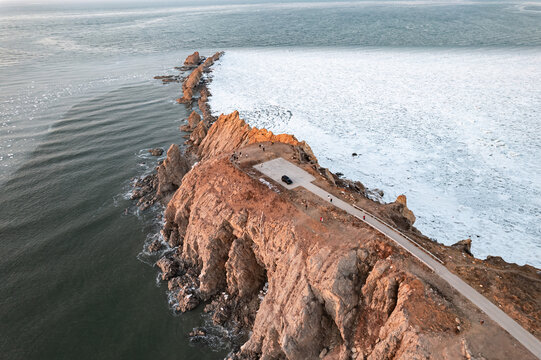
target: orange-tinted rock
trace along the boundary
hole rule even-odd
[[[458,248],[458,249],[467,254],[471,256],[472,256],[471,249],[471,245],[472,241],[469,237],[468,239],[462,240],[452,245],[452,247]]]
[[[191,145],[195,146],[199,146],[202,141],[205,137],[207,133],[207,128],[204,122],[202,121],[198,123],[198,124],[192,132],[189,139]]]
[[[413,225],[416,220],[416,218],[412,211],[407,207],[407,200],[405,195],[399,195],[395,201],[396,204],[400,204],[401,205],[400,210],[401,214],[407,219],[411,226],[412,225]]]
[[[162,164],[158,166],[157,171],[158,184],[157,189],[157,196],[165,196],[176,190],[180,186],[183,176],[190,170],[190,166],[186,158],[181,153],[178,145],[174,144],[170,146],[167,152],[167,157]]]
[[[184,81],[182,86],[183,94],[182,98],[177,99],[177,102],[182,103],[187,103],[191,102],[193,97],[194,89],[199,85],[203,71],[203,65],[200,65],[192,71],[188,77]]]
[[[164,150],[161,148],[155,148],[153,149],[149,149],[148,152],[153,156],[161,156],[163,154]]]
[[[184,65],[189,66],[196,66],[200,64],[201,60],[199,53],[198,51],[195,52],[187,57],[184,62]]]
[[[246,145],[261,142],[279,142],[300,147],[309,157],[316,159],[310,147],[304,141],[300,142],[293,135],[285,134],[276,135],[265,129],[251,128],[244,120],[240,119],[238,111],[225,115],[222,114],[210,128],[207,135],[198,148],[198,155],[203,158],[215,156],[221,153],[230,153]]]
[[[214,64],[223,54],[223,52],[217,52],[212,56],[207,58],[204,63],[203,66],[204,68],[208,68]]]
[[[192,112],[188,118],[188,124],[182,126],[179,128],[183,131],[189,132],[194,130],[197,126],[201,120],[201,116],[193,110]]]
[[[489,358],[495,354],[510,355],[517,351],[501,328],[487,323],[479,330],[457,305],[432,288],[434,279],[425,282],[425,273],[413,259],[369,227],[357,226],[350,221],[341,223],[339,227],[327,226],[303,211],[285,194],[275,192],[231,163],[228,156],[217,155],[200,161],[187,175],[167,207],[165,217],[167,231],[178,231],[184,239],[181,249],[176,253],[180,260],[199,269],[200,291],[203,299],[218,299],[212,317],[216,323],[225,324],[232,318],[251,333],[249,339],[240,349],[241,356],[260,358],[315,359],[323,352],[328,359],[350,359],[355,353],[372,360],[389,358],[424,359],[443,352],[446,358],[461,358],[461,346],[463,339]],[[492,338],[487,333],[498,335],[499,348],[494,350]],[[522,349],[519,357],[531,358]],[[458,334],[456,318],[460,318],[460,330]],[[230,120],[238,122],[234,113]]]

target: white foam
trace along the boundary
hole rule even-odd
[[[210,105],[216,114],[238,110],[251,125],[263,126],[275,132],[289,132],[309,143],[322,165],[343,173],[348,177],[385,191],[384,201],[392,201],[400,194],[407,194],[409,206],[418,218],[416,226],[425,234],[447,244],[469,237],[473,239],[473,251],[477,256],[498,255],[509,261],[541,267],[541,162],[538,157],[541,152],[541,66],[541,50],[498,50],[328,49],[265,49],[261,50],[230,50],[216,66],[211,91]]]

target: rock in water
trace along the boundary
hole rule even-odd
[[[396,204],[398,204],[402,205],[400,209],[400,213],[407,219],[411,226],[412,225],[413,225],[416,220],[416,218],[412,211],[407,207],[407,199],[405,195],[399,195],[395,201]]]
[[[183,176],[189,171],[190,167],[187,159],[182,155],[178,145],[172,144],[167,152],[167,157],[162,164],[158,166],[157,171],[158,184],[157,193],[158,196],[165,196],[174,191],[180,186]]]
[[[197,127],[201,120],[201,116],[193,110],[192,112],[188,118],[188,124],[181,126],[180,129],[187,132],[192,131]]]
[[[156,264],[156,265],[162,272],[162,277],[161,275],[162,280],[168,280],[175,276],[178,272],[179,268],[178,264],[174,261],[166,257],[162,257]]]
[[[187,57],[184,62],[184,65],[187,66],[196,66],[200,64],[201,60],[199,52],[195,51],[197,52],[195,52]]]
[[[155,148],[153,149],[149,149],[148,152],[153,156],[161,156],[163,154],[164,150],[161,148]]]

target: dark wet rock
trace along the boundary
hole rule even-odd
[[[130,198],[132,199],[130,200],[135,200],[141,198],[143,195],[144,197],[144,192],[142,190],[138,189],[133,191]]]
[[[216,308],[212,317],[213,323],[217,325],[225,325],[226,323],[229,319],[231,315],[230,312],[230,308],[227,304],[223,303],[221,307]]]
[[[181,82],[185,79],[182,76],[178,75],[165,75],[163,76],[155,76],[154,79],[161,80],[163,81],[161,82],[165,84],[168,83],[177,82]]]
[[[157,171],[158,184],[157,187],[157,196],[165,196],[176,190],[180,186],[183,176],[188,172],[191,167],[187,159],[181,152],[177,144],[172,144],[167,153],[167,157],[162,164],[158,166]]]
[[[468,239],[462,240],[452,245],[452,247],[456,248],[467,254],[471,256],[473,256],[471,252],[471,245],[472,241],[469,237]]]
[[[152,149],[149,149],[148,152],[153,156],[160,156],[162,155],[164,151],[163,148],[156,148]]]
[[[181,245],[181,240],[180,235],[178,231],[179,230],[175,228],[170,234],[168,240],[167,240],[170,247],[176,247],[180,245]]]
[[[156,239],[147,247],[148,251],[152,253],[156,252],[162,249],[163,248],[163,244],[160,240]]]
[[[140,179],[136,180],[134,184],[134,189],[131,195],[131,199],[134,200],[138,199],[137,206],[142,210],[146,209],[155,203],[155,191],[157,183],[157,178],[156,174],[152,174]]]
[[[202,337],[207,335],[207,333],[205,329],[201,328],[194,328],[189,334],[190,337]]]
[[[192,310],[196,308],[201,302],[201,300],[194,289],[186,287],[184,287],[179,290],[176,297],[179,304],[176,307],[176,311],[180,312],[184,312]]]
[[[174,75],[166,75],[164,76],[154,76],[154,79],[158,79],[161,80],[166,79],[170,79],[174,77]]]
[[[189,132],[194,130],[201,121],[201,116],[193,110],[192,112],[188,118],[188,124],[181,126],[180,129],[182,131]]]
[[[179,264],[171,259],[170,259],[166,257],[163,257],[156,262],[156,266],[161,270],[162,274],[161,278],[165,281],[169,280],[177,274],[179,270]]]
[[[355,153],[352,153],[353,158],[354,157],[358,156],[358,154],[354,152]]]

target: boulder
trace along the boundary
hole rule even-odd
[[[195,128],[190,136],[189,140],[192,145],[197,146],[200,144],[205,137],[207,133],[207,128],[204,122],[200,122]]]
[[[161,276],[162,280],[166,281],[170,279],[175,276],[178,272],[179,268],[178,263],[166,257],[163,257],[156,262],[156,266],[161,270],[162,274]]]
[[[468,239],[462,240],[452,245],[452,247],[456,248],[465,253],[471,256],[473,256],[471,252],[471,245],[472,241],[469,237]]]
[[[201,60],[201,58],[199,52],[196,51],[185,59],[184,64],[186,66],[196,66],[200,64]]]
[[[161,248],[162,250],[163,245],[160,240],[156,239],[147,247],[148,251],[152,253],[159,251]]]
[[[413,225],[416,220],[416,218],[412,211],[407,207],[407,199],[405,195],[399,195],[395,201],[395,204],[399,204],[400,205],[399,210],[402,216],[407,219],[411,226],[412,225]]]
[[[190,288],[184,287],[178,291],[177,298],[178,304],[176,308],[177,312],[184,312],[189,311],[194,309],[198,306],[201,301],[194,291]]]
[[[180,127],[181,131],[190,132],[188,131],[193,131],[201,121],[201,116],[193,110],[192,112],[188,118],[188,124],[184,125]]]
[[[148,152],[153,156],[161,156],[163,154],[164,150],[161,148],[155,148],[153,149],[149,149]]]

